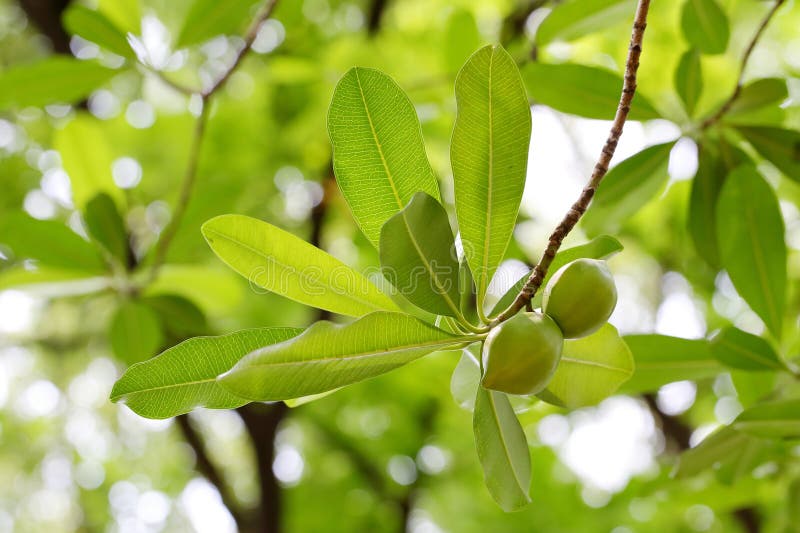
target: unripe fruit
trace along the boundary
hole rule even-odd
[[[604,261],[584,258],[573,261],[563,266],[552,276],[543,293],[542,306],[543,312],[550,316],[557,323],[565,338],[579,338],[591,334],[602,326],[612,314],[617,302],[617,292],[613,277]]]
[[[482,385],[486,388],[511,394],[524,395],[535,394],[543,390],[552,377],[560,359],[563,343],[563,336],[555,321],[543,314],[521,312],[493,329],[486,338],[482,355],[484,370]]]

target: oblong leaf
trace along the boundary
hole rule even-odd
[[[616,232],[622,223],[634,214],[664,188],[669,178],[667,171],[671,149],[676,142],[669,142],[649,147],[619,163],[610,170],[597,190],[588,211],[582,220],[582,224],[588,235],[595,235],[602,232]]]
[[[701,443],[681,454],[678,465],[673,472],[673,476],[679,478],[686,478],[691,477],[724,462],[744,446],[755,439],[750,436],[735,430],[730,427],[723,427],[705,438]]]
[[[14,66],[0,74],[0,109],[30,106],[42,106],[53,103],[72,103],[86,97],[113,77],[118,72],[102,66],[96,62],[79,60],[61,55],[55,55],[34,63]]]
[[[616,392],[618,388],[634,374],[634,360],[630,350],[613,325],[607,323],[594,333],[584,338],[565,341],[560,362],[550,382],[542,393],[536,396],[545,401],[573,409],[597,404]]]
[[[681,26],[685,37],[691,44],[705,54],[723,54],[727,48],[730,35],[730,29],[727,15],[725,13],[715,0],[686,0],[683,6],[681,18]]]
[[[53,220],[38,220],[18,211],[5,217],[0,224],[0,242],[10,247],[13,253],[21,259],[25,258],[34,259],[44,265],[71,270],[99,273],[105,271],[105,265],[98,251],[88,242],[79,236],[63,223]]]
[[[462,408],[469,411],[473,411],[475,406],[476,396],[477,391],[480,386],[481,373],[479,359],[481,355],[482,344],[476,343],[468,347],[462,349],[462,354],[451,376],[450,387],[451,394],[455,402]]]
[[[260,328],[244,330],[218,337],[199,337],[187,340],[165,351],[157,357],[131,366],[114,385],[111,394],[111,401],[124,403],[140,416],[158,419],[167,418],[188,412],[197,407],[204,407],[216,409],[230,409],[246,404],[248,400],[238,397],[217,384],[216,378],[231,368],[239,359],[256,349],[293,338],[304,330],[296,328]]]
[[[379,241],[381,228],[385,221],[403,208],[416,192],[423,191],[440,200],[438,182],[426,155],[419,122],[412,103],[392,78],[374,69],[356,67],[351,69],[341,78],[334,92],[328,114],[328,131],[333,148],[333,166],[338,184],[362,232],[377,248]]]
[[[726,114],[726,116],[734,116],[752,111],[769,105],[773,105],[777,106],[787,99],[789,95],[786,80],[779,78],[761,78],[753,81],[744,86]]]
[[[529,62],[522,70],[522,75],[529,94],[534,101],[562,112],[595,119],[612,120],[616,114],[624,79],[618,74],[600,68],[577,64],[548,64],[537,62]],[[641,92],[637,91],[628,117],[632,120],[645,120],[659,118],[660,114]]]
[[[504,511],[508,512],[518,510],[530,503],[531,464],[527,439],[510,403],[505,394],[479,387],[476,398],[473,419],[473,427],[477,452],[483,470],[485,483],[491,495]]]
[[[178,48],[200,43],[218,35],[238,33],[249,17],[250,11],[257,0],[231,0],[224,2],[219,2],[215,0],[194,0],[191,5],[184,19],[182,27],[178,35],[176,44]]]
[[[772,347],[765,339],[730,326],[721,331],[712,341],[712,354],[723,363],[730,367],[749,371],[770,370],[785,370],[786,366]]]
[[[608,235],[601,235],[584,244],[561,250],[557,253],[550,266],[541,287],[545,287],[552,274],[558,271],[560,267],[576,259],[582,258],[607,259],[623,249],[622,244],[615,238]],[[493,308],[490,316],[495,316],[510,305],[519,293],[529,278],[530,273],[526,273],[503,295]],[[538,291],[532,302],[533,307],[537,307],[541,304],[542,291]]]
[[[129,365],[140,362],[155,355],[162,344],[164,338],[162,325],[157,314],[148,305],[135,301],[126,301],[118,308],[111,321],[109,329],[109,336],[112,350],[116,357]]]
[[[555,40],[568,41],[579,38],[609,27],[621,21],[627,21],[635,7],[635,0],[570,0],[556,5],[538,28],[536,32],[536,42],[540,46]]]
[[[486,289],[506,250],[515,225],[525,183],[531,126],[531,114],[525,90],[515,62],[502,47],[487,46],[473,54],[459,73],[456,82],[456,97],[458,110],[451,145],[451,161],[453,172],[456,210],[464,253],[476,283],[478,302],[482,302]]]
[[[631,379],[621,386],[622,392],[633,393],[655,391],[663,385],[673,382],[685,380],[696,380],[713,377],[726,370],[712,354],[709,342],[703,339],[688,339],[654,334],[652,335],[628,335],[623,338],[633,354],[635,363],[635,372]]]
[[[283,400],[318,394],[361,381],[387,372],[434,351],[469,342],[475,337],[451,335],[411,316],[399,313],[375,312],[347,325],[337,325],[327,321],[317,322],[297,338],[251,352],[218,380],[223,386],[238,396],[258,401]]]
[[[694,116],[694,112],[701,95],[703,88],[702,70],[700,58],[700,53],[695,49],[689,49],[681,57],[675,73],[675,88],[683,103],[689,117]]]
[[[395,304],[364,276],[332,256],[290,233],[262,221],[241,215],[222,215],[207,221],[202,227],[202,232],[210,246],[220,259],[251,283],[304,304],[344,315],[359,316],[381,309],[396,310]]]
[[[736,128],[759,154],[780,170],[787,177],[800,183],[800,131],[771,127],[747,127],[741,126]]]
[[[125,34],[111,21],[99,11],[87,8],[80,5],[71,5],[64,13],[62,19],[64,27],[70,33],[92,42],[120,56],[132,59],[136,57],[126,38]]]
[[[770,438],[800,438],[800,399],[789,399],[760,404],[747,409],[738,416],[732,425],[734,429],[753,435]]]
[[[422,309],[439,315],[460,316],[459,265],[455,255],[453,234],[445,211],[439,202],[424,192],[418,192],[406,207],[387,221],[382,228],[379,251],[383,274],[404,297]]]
[[[105,250],[113,257],[120,261],[123,266],[131,266],[132,260],[126,227],[122,217],[113,199],[105,193],[100,193],[87,203],[84,213],[84,220],[90,236]]]
[[[717,207],[717,235],[722,263],[738,292],[775,335],[781,337],[787,278],[787,254],[784,236],[784,224],[775,192],[753,166],[741,166],[730,174],[720,194]]]
[[[716,203],[727,174],[727,169],[720,157],[709,144],[698,144],[698,168],[692,183],[687,220],[688,229],[697,252],[709,265],[715,268],[720,268],[720,261],[716,230]]]

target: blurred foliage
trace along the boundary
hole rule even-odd
[[[259,453],[274,444],[252,441],[247,411],[196,411],[183,420],[149,421],[107,401],[112,386],[129,362],[146,358],[190,336],[267,326],[308,327],[317,312],[249,284],[215,258],[200,234],[201,223],[220,214],[239,213],[266,220],[319,246],[360,271],[378,264],[377,252],[359,230],[332,180],[326,114],[335,83],[353,65],[377,68],[391,75],[409,95],[421,122],[426,150],[453,218],[449,146],[455,115],[454,80],[457,69],[479,45],[501,41],[521,66],[534,106],[532,161],[538,160],[537,141],[556,133],[540,126],[548,117],[571,142],[563,148],[570,166],[531,178],[504,268],[511,281],[489,294],[496,300],[520,276],[519,263],[534,264],[554,223],[530,201],[569,188],[567,207],[588,175],[602,139],[592,134],[598,124],[565,113],[610,119],[606,86],[622,74],[634,2],[504,0],[282,1],[259,33],[252,51],[213,101],[199,158],[196,185],[157,279],[148,279],[155,244],[174,212],[189,155],[198,102],[170,85],[204,88],[230,65],[256,3],[238,0],[220,14],[205,0],[106,0],[74,3],[66,22],[74,57],[60,57],[20,3],[0,0],[0,395],[0,531],[224,531],[234,527],[219,498],[245,516],[262,505],[259,474],[278,478],[284,531],[614,531],[796,531],[800,474],[797,440],[772,440],[737,430],[732,446],[725,431],[704,442],[673,477],[677,453],[769,395],[798,396],[797,379],[785,371],[736,367],[701,339],[667,352],[690,359],[690,372],[658,367],[662,335],[708,338],[730,325],[768,339],[767,351],[792,363],[800,354],[800,191],[797,168],[800,84],[796,34],[800,9],[792,0],[782,7],[759,42],[744,80],[776,79],[744,94],[722,123],[700,132],[701,119],[712,115],[736,86],[742,52],[771,3],[746,0],[653,3],[639,75],[640,119],[661,118],[626,128],[632,155],[652,144],[660,154],[679,138],[659,176],[628,160],[637,184],[611,230],[605,217],[572,233],[567,245],[579,245],[600,232],[613,231],[626,248],[609,262],[620,286],[620,308],[611,321],[626,335],[641,370],[624,389],[635,396],[613,398],[597,407],[571,412],[539,402],[515,402],[531,450],[533,503],[519,513],[503,514],[486,491],[474,452],[471,415],[450,398],[449,379],[459,354],[447,351],[284,412],[274,440],[275,462],[258,469]],[[736,292],[747,293],[718,268],[719,253],[708,252],[708,221],[726,222],[718,213],[691,214],[693,163],[698,143],[700,164],[726,175],[735,162],[752,160],[779,200],[788,251],[784,315],[768,318],[774,338]],[[730,22],[730,36],[695,33],[690,3]],[[128,250],[120,244],[116,217],[107,204],[83,219],[84,208],[98,198],[110,198],[124,222]],[[117,329],[140,345],[136,354],[115,352],[108,332]],[[222,484],[209,477],[200,454],[221,472]],[[677,408],[668,400],[677,389],[688,402]],[[200,450],[184,439],[194,431],[205,445]],[[24,71],[42,61],[57,65],[55,69]],[[791,403],[775,411],[798,419]],[[688,84],[689,71],[700,72],[702,83]],[[128,53],[114,31],[128,32]],[[385,6],[373,28],[374,6]]]

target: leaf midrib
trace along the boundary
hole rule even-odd
[[[632,370],[616,367],[610,365],[595,361],[585,360],[562,356],[561,361],[573,364],[580,365],[592,366],[623,374],[629,376],[633,374]]]
[[[488,163],[487,181],[488,183],[487,192],[487,207],[484,240],[484,248],[482,260],[481,276],[478,293],[481,303],[488,284],[487,280],[489,259],[489,247],[493,214],[493,189],[494,151],[492,87],[492,78],[493,62],[496,48],[492,47],[490,53],[489,59],[488,80]],[[482,305],[479,304],[477,308],[482,309]]]
[[[761,356],[761,355],[751,351],[724,339],[719,339],[718,343],[742,355],[746,358],[756,362],[759,362],[773,369],[781,370],[781,365],[777,362],[767,357]]]

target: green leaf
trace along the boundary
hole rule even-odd
[[[99,245],[113,257],[120,261],[123,266],[129,266],[133,263],[125,224],[113,199],[105,193],[99,193],[86,204],[84,219],[89,234]]]
[[[379,242],[381,228],[385,221],[402,209],[416,192],[422,191],[440,200],[438,182],[425,153],[420,126],[413,105],[401,88],[388,76],[376,70],[357,67],[349,70],[338,83],[334,92],[328,114],[328,131],[333,148],[333,165],[338,184],[359,226],[368,239],[377,247]]]
[[[459,261],[459,280],[460,306],[461,312],[467,321],[473,324],[479,323],[480,319],[477,313],[477,295],[474,280],[470,269],[464,257],[461,257]]]
[[[205,334],[209,328],[205,315],[195,303],[185,297],[175,294],[162,294],[142,298],[142,302],[157,312],[166,331],[170,333],[172,337],[181,340],[193,336]]]
[[[221,2],[214,0],[194,0],[185,18],[175,46],[180,48],[204,42],[218,35],[239,33],[249,16],[255,0],[236,0]]]
[[[770,402],[754,406],[741,413],[732,424],[734,429],[757,436],[772,438],[800,438],[800,399],[789,399]]]
[[[774,191],[753,166],[742,166],[730,174],[720,194],[717,207],[717,235],[722,263],[738,292],[777,337],[781,335],[787,278],[787,254],[784,236],[784,225],[777,198]]]
[[[125,32],[139,33],[141,30],[141,12],[139,0],[98,0],[98,11],[104,14],[112,23]]]
[[[627,21],[635,10],[636,2],[632,0],[572,0],[557,4],[537,29],[535,38],[538,45],[541,46],[556,40],[563,41],[569,41],[580,38],[610,27],[622,21]]]
[[[188,412],[197,407],[205,407],[215,409],[229,409],[244,405],[248,401],[233,394],[218,385],[216,378],[231,368],[239,359],[256,349],[287,340],[301,333],[303,329],[293,328],[261,328],[244,330],[218,337],[197,337],[178,344],[154,358],[131,366],[115,384],[111,393],[111,401],[124,403],[140,416],[159,419],[167,418]]]
[[[475,279],[479,308],[492,277],[503,257],[515,225],[525,183],[531,126],[531,114],[524,87],[515,62],[502,47],[487,46],[474,53],[461,70],[456,80],[456,97],[458,110],[451,145],[451,160],[453,171],[456,211],[465,256]]]
[[[686,0],[683,6],[681,21],[681,25],[684,35],[689,43],[705,54],[720,54],[726,51],[730,35],[728,17],[715,0]]]
[[[619,163],[610,170],[598,188],[590,207],[582,220],[582,226],[590,236],[605,232],[616,232],[620,226],[662,190],[668,181],[668,164],[671,150],[676,142],[670,142],[649,147]]]
[[[789,97],[786,80],[779,78],[765,78],[758,79],[744,86],[726,114],[726,118],[750,112],[771,105],[777,106]]]
[[[535,102],[562,112],[595,119],[610,120],[614,118],[618,106],[624,79],[619,74],[600,68],[576,64],[548,64],[537,62],[530,62],[521,69],[528,92]],[[632,120],[646,120],[659,118],[660,115],[643,94],[637,91],[628,117]]]
[[[716,231],[716,203],[727,174],[727,168],[717,153],[707,144],[699,144],[698,149],[698,168],[692,183],[687,222],[689,232],[692,238],[696,251],[712,268],[719,269],[721,265]]]
[[[619,387],[634,374],[634,360],[630,350],[613,325],[605,324],[598,331],[584,338],[565,341],[560,362],[550,382],[544,391],[537,396],[544,401],[572,409],[596,404],[615,393]]]
[[[67,31],[72,34],[94,43],[120,56],[134,60],[136,57],[123,32],[101,12],[78,5],[71,5],[64,13],[62,18],[63,24]]]
[[[729,427],[723,427],[707,437],[699,444],[681,454],[678,465],[673,474],[677,478],[686,478],[694,476],[704,471],[727,460],[735,453],[754,439]]]
[[[82,210],[86,203],[98,193],[105,192],[121,205],[123,198],[122,191],[115,185],[112,175],[112,167],[115,157],[110,144],[105,126],[101,121],[85,114],[79,114],[64,128],[55,132],[54,147],[61,155],[63,167],[69,175],[75,207]]]
[[[777,370],[785,370],[786,366],[772,347],[766,340],[733,327],[729,327],[723,330],[713,338],[711,346],[713,355],[724,364],[730,367],[750,371]]]
[[[138,363],[155,355],[163,343],[163,330],[157,314],[145,304],[134,301],[126,301],[118,308],[111,321],[109,331],[110,342],[114,355],[119,359],[128,364]]]
[[[759,372],[740,370],[732,370],[730,373],[733,384],[735,388],[738,402],[745,408],[749,407],[764,400],[774,393],[776,381],[778,377],[777,371],[767,371]]]
[[[63,223],[55,220],[37,220],[19,211],[5,217],[0,225],[0,243],[8,245],[17,257],[33,259],[47,266],[93,273],[105,272],[105,264],[95,248]]]
[[[633,377],[622,386],[622,391],[628,393],[655,391],[663,385],[673,382],[685,380],[698,380],[715,376],[726,370],[712,354],[709,342],[703,339],[693,340],[654,334],[652,335],[628,335],[623,338],[634,356],[635,370]]]
[[[484,481],[491,495],[502,509],[507,512],[518,510],[530,503],[531,464],[527,440],[522,428],[506,395],[495,391],[491,391],[478,387],[473,418],[473,427],[477,452],[484,474]]]
[[[52,298],[93,293],[109,288],[111,283],[109,279],[78,270],[66,269],[38,265],[34,268],[27,264],[0,269],[0,290],[11,288],[18,288],[30,293]]]
[[[690,49],[682,55],[675,73],[675,88],[683,103],[689,117],[693,117],[695,109],[703,90],[702,68],[701,66],[700,53],[695,49]]]
[[[241,215],[222,215],[207,221],[202,227],[202,232],[210,246],[220,259],[251,283],[304,304],[344,315],[359,316],[381,309],[396,310],[394,303],[364,276],[332,256],[290,233],[262,221]]]
[[[115,75],[117,71],[104,67],[93,61],[84,61],[61,55],[54,55],[34,63],[13,66],[0,74],[0,110],[14,107],[39,106],[55,103],[73,103],[86,97],[93,91],[103,85]]]
[[[469,343],[474,337],[453,335],[438,329],[411,316],[399,313],[375,312],[347,325],[337,325],[327,321],[317,322],[300,335],[292,340],[254,351],[245,357],[228,372],[219,378],[220,384],[235,394],[256,401],[277,401],[318,394],[361,381],[390,371],[434,351]]]
[[[606,235],[601,235],[586,243],[559,251],[553,260],[547,274],[542,284],[542,288],[546,285],[552,275],[562,266],[578,258],[606,259],[621,251],[623,247],[621,243],[613,237]],[[495,305],[490,316],[495,316],[508,307],[514,300],[529,278],[530,273],[526,273],[511,287]],[[531,304],[535,307],[540,306],[542,292],[538,291]]]
[[[741,126],[736,128],[760,155],[777,167],[785,176],[800,183],[800,131],[769,127],[747,127]]]
[[[457,405],[462,408],[469,411],[473,411],[475,407],[476,394],[480,386],[481,373],[479,359],[481,357],[482,343],[476,343],[462,349],[462,355],[451,376],[450,387],[451,394]]]
[[[442,49],[445,65],[449,72],[457,72],[470,55],[480,46],[481,38],[475,18],[472,13],[464,9],[456,9],[448,19],[443,38],[443,44]]]
[[[240,277],[228,269],[222,266],[178,264],[166,264],[160,269],[158,278],[146,287],[144,294],[149,296],[153,295],[174,294],[182,296],[195,303],[209,316],[219,316],[236,311],[241,302],[245,288]]]
[[[379,249],[383,274],[405,298],[422,309],[440,315],[460,317],[459,266],[455,256],[454,239],[446,212],[439,202],[424,192],[418,192],[406,207],[387,221],[382,228]]]

